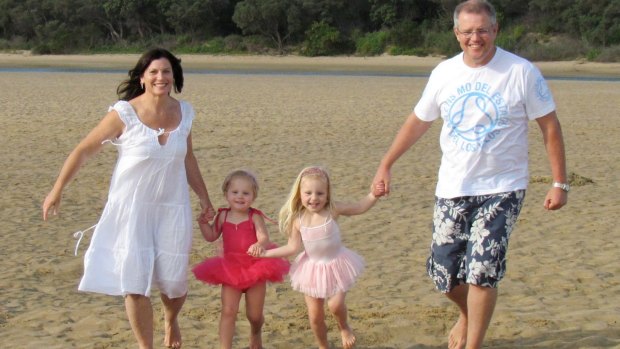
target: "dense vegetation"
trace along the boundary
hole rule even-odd
[[[344,54],[365,55],[393,54],[430,55],[450,55],[460,50],[451,31],[453,8],[459,0],[85,0],[0,0],[0,50],[28,50],[40,54],[111,52],[139,52],[148,47],[160,45],[181,53],[266,53],[275,54],[292,53],[311,56]],[[552,60],[583,59],[602,61],[620,61],[620,0],[491,0],[497,10],[501,29],[496,44],[533,60]]]

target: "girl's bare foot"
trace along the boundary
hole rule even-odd
[[[450,331],[448,341],[448,349],[464,349],[466,344],[467,330],[467,322],[465,318],[459,317],[457,322]]]
[[[354,347],[356,340],[356,338],[350,327],[347,325],[346,327],[340,330],[342,339],[342,344],[344,349],[350,349]]]
[[[164,344],[167,348],[180,349],[182,344],[180,329],[177,320],[173,321],[175,322],[170,323],[166,322],[165,327],[165,335]]]

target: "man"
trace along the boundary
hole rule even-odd
[[[454,32],[462,50],[460,54],[439,64],[433,71],[420,100],[397,134],[391,146],[384,156],[373,181],[373,185],[383,183],[388,194],[392,166],[429,128],[433,120],[442,117],[443,123],[440,138],[442,158],[435,195],[433,240],[427,269],[437,288],[458,306],[461,315],[449,334],[448,345],[450,349],[481,348],[497,299],[497,287],[505,272],[508,241],[522,205],[528,181],[527,122],[535,119],[542,131],[554,182],[547,194],[544,203],[545,210],[557,210],[566,204],[568,189],[562,132],[555,111],[555,103],[539,70],[526,60],[495,46],[494,42],[498,32],[495,10],[491,4],[483,0],[470,0],[457,5],[454,14]]]

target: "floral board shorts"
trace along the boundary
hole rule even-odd
[[[506,256],[509,238],[519,215],[525,195],[525,189],[516,191],[487,195],[458,197],[448,199],[436,197],[433,221],[433,237],[431,247],[431,254],[427,261],[427,272],[434,282],[437,289],[443,293],[449,292],[455,287],[464,283],[487,287],[496,288],[506,272]]]

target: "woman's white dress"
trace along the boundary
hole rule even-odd
[[[158,136],[164,131],[151,129],[142,123],[131,105],[125,101],[119,101],[109,108],[117,111],[126,128],[122,135],[111,143],[117,146],[119,154],[110,185],[108,200],[95,230],[84,260],[84,274],[78,290],[114,295],[138,294],[149,296],[152,286],[158,287],[162,293],[171,298],[181,297],[187,293],[187,274],[192,235],[192,215],[189,197],[189,187],[186,175],[185,164],[188,137],[194,116],[194,110],[188,102],[180,101],[182,117],[179,127],[169,133],[166,144],[159,144]]]

